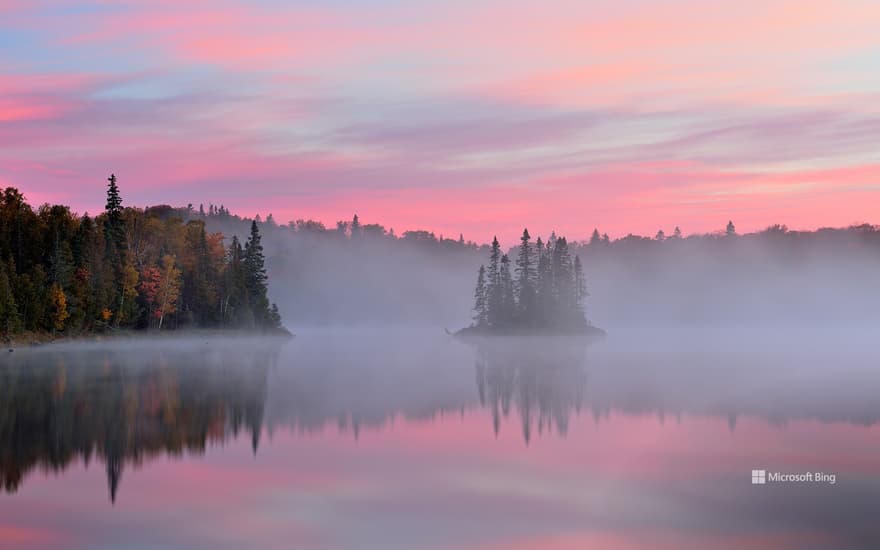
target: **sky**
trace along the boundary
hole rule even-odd
[[[0,0],[0,186],[18,186],[32,203],[63,202],[81,213],[101,210],[108,173],[116,172],[127,205],[220,203],[239,215],[272,214],[278,222],[310,217],[331,224],[354,215],[401,231],[422,228],[484,242],[496,233],[511,241],[527,225],[533,235],[556,232],[583,239],[596,227],[614,236],[680,228],[687,234],[722,230],[730,218],[742,233],[777,223],[804,229],[878,221],[880,210],[880,3],[873,0],[553,0],[323,0],[319,2],[268,0]]]

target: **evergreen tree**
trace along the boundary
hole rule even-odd
[[[357,214],[355,214],[352,220],[350,225],[351,237],[352,239],[356,239],[361,236],[361,225]]]
[[[666,238],[665,232],[661,229],[656,233],[655,238],[655,240],[661,242],[665,240]]]
[[[524,320],[529,320],[535,315],[536,282],[537,274],[530,241],[530,236],[528,230],[524,229],[521,238],[521,243],[516,263],[516,268],[517,278],[516,285],[518,305],[520,314]]]
[[[256,326],[260,328],[277,328],[280,324],[280,315],[275,304],[270,305],[267,294],[267,280],[263,250],[261,243],[261,237],[256,223],[252,221],[250,236],[246,244],[244,260],[245,284],[248,294],[248,299],[253,315]]]
[[[490,326],[496,326],[500,320],[503,297],[503,291],[501,285],[501,271],[500,260],[501,258],[500,245],[496,237],[494,237],[491,247],[488,272],[487,293],[487,318]]]
[[[124,305],[124,292],[122,286],[127,248],[126,243],[125,224],[123,218],[122,202],[115,174],[111,174],[108,180],[107,202],[105,208],[105,221],[104,225],[105,251],[104,265],[111,271],[108,281],[112,283],[112,303],[116,313],[114,323],[118,326],[122,319],[120,312]]]
[[[736,230],[735,226],[732,221],[729,221],[726,227],[726,235],[730,237],[735,236],[736,236]]]
[[[487,295],[485,279],[485,267],[481,265],[478,272],[478,276],[474,294],[475,305],[474,306],[474,326],[482,327],[487,324],[488,317],[487,312]]]
[[[543,243],[540,237],[536,241],[537,248],[536,253],[538,262],[537,271],[536,300],[536,310],[533,316],[534,320],[540,323],[544,322],[548,316],[548,306],[552,297],[551,286],[551,273],[550,246]]]
[[[254,323],[258,326],[263,326],[266,319],[269,308],[267,293],[265,261],[260,233],[256,222],[252,221],[250,235],[245,245],[244,254],[244,263],[245,285],[248,296],[248,301],[254,317]]]
[[[677,225],[674,230],[673,237],[675,239],[681,239],[682,237],[682,233],[679,227]]]
[[[572,261],[569,252],[566,237],[556,239],[551,263],[552,279],[552,295],[550,306],[554,320],[559,322],[569,318],[569,311],[575,304],[575,298],[574,281]]]
[[[589,243],[592,246],[601,244],[602,240],[602,239],[599,232],[597,228],[594,228],[594,230],[591,236]]]

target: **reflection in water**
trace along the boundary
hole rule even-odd
[[[333,335],[301,339],[291,343],[177,342],[113,344],[20,350],[0,368],[0,481],[7,492],[16,492],[27,474],[37,468],[59,472],[79,458],[86,464],[95,456],[105,464],[111,502],[115,498],[124,469],[161,455],[203,454],[208,444],[221,444],[247,430],[255,455],[263,429],[288,429],[299,436],[316,435],[331,427],[358,436],[365,427],[378,431],[394,424],[395,418],[430,420],[449,415],[465,415],[479,407],[488,411],[496,438],[506,421],[518,427],[527,446],[536,435],[552,433],[565,438],[572,417],[587,409],[597,423],[613,411],[681,420],[682,415],[722,417],[733,432],[740,416],[755,416],[780,426],[792,418],[869,425],[880,419],[880,409],[870,390],[879,382],[871,356],[835,354],[837,371],[828,370],[828,358],[818,354],[789,354],[786,362],[777,354],[714,354],[710,352],[629,353],[624,350],[594,349],[569,338],[493,339],[474,346],[444,339],[409,337],[405,346],[378,338],[346,338],[344,347]]]
[[[434,335],[408,334],[398,337],[309,334],[278,346],[242,341],[119,343],[19,350],[0,358],[0,481],[10,495],[0,495],[0,545],[4,548],[117,548],[141,542],[143,547],[475,548],[692,547],[875,547],[880,537],[870,510],[880,494],[877,471],[880,441],[880,406],[874,395],[880,381],[873,352],[852,350],[720,352],[695,346],[644,352],[644,347],[584,346],[550,338],[522,342],[499,338],[474,347]],[[837,473],[837,484],[752,487],[748,473],[755,467],[786,472],[819,471]],[[105,468],[111,502],[122,491],[110,514],[95,513],[95,501],[104,504],[103,474],[81,467],[91,460]]]
[[[480,404],[491,409],[495,435],[499,433],[502,417],[509,417],[512,402],[520,418],[524,440],[529,443],[534,425],[539,434],[554,427],[557,433],[563,436],[567,433],[569,416],[572,412],[579,413],[582,405],[586,381],[585,362],[586,343],[566,339],[550,339],[544,338],[531,343],[516,342],[506,339],[487,340],[476,347],[476,379]],[[561,346],[554,345],[563,342]]]
[[[41,353],[20,353],[17,361],[0,370],[0,482],[7,492],[16,492],[26,474],[35,468],[60,471],[80,457],[87,465],[94,455],[105,463],[111,502],[115,500],[121,477],[126,465],[140,466],[144,461],[161,454],[180,456],[185,452],[203,454],[208,443],[221,443],[245,430],[250,431],[254,453],[258,446],[263,418],[267,373],[275,355],[272,350],[239,352],[231,345],[216,346],[214,341],[211,347],[205,345],[187,349],[94,349],[72,353],[63,350]]]

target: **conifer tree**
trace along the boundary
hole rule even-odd
[[[261,240],[261,236],[257,225],[254,220],[251,225],[250,235],[244,249],[244,262],[245,284],[248,296],[248,300],[257,326],[263,326],[267,317],[269,306],[267,295],[265,260]]]
[[[478,276],[474,294],[474,325],[478,327],[482,327],[486,325],[487,321],[487,299],[485,279],[485,267],[481,265],[478,272]]]
[[[726,229],[726,235],[729,237],[736,236],[736,229],[734,224],[731,219],[727,224]]]
[[[516,264],[516,268],[517,278],[516,283],[517,299],[519,308],[519,312],[523,319],[530,319],[535,313],[536,282],[537,274],[530,241],[530,236],[528,230],[524,229],[521,238],[521,242]]]
[[[490,253],[490,259],[487,277],[487,319],[490,326],[496,326],[500,319],[502,305],[503,295],[501,284],[500,262],[501,258],[500,245],[496,236],[493,240]]]
[[[356,239],[361,236],[361,225],[359,221],[359,218],[357,214],[355,214],[351,222],[350,226],[351,238]]]
[[[124,278],[124,267],[126,263],[126,256],[127,248],[126,243],[125,226],[123,218],[122,200],[119,191],[115,174],[111,174],[108,180],[107,202],[105,208],[105,221],[104,225],[105,251],[104,266],[110,273],[108,279],[112,289],[112,307],[116,310],[115,323],[117,327],[122,319],[120,311],[124,305],[122,282]]]

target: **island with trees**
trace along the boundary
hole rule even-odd
[[[203,220],[185,220],[170,205],[142,208],[124,207],[115,175],[108,177],[106,208],[99,216],[75,215],[67,206],[46,204],[34,210],[19,190],[7,187],[0,195],[0,341],[31,341],[117,331],[170,330],[193,328],[233,329],[275,334],[289,333],[281,327],[280,313],[267,297],[268,282],[260,231],[254,222],[244,245],[235,235],[227,248],[222,233],[207,233]]]
[[[524,228],[516,254],[515,264],[512,268],[509,255],[502,253],[497,237],[493,239],[489,254],[488,267],[480,265],[474,296],[474,315],[472,325],[457,332],[458,336],[550,334],[582,335],[592,337],[604,336],[604,331],[592,325],[585,317],[585,300],[588,295],[582,262],[577,254],[572,258],[566,238],[552,235],[545,244],[539,236],[533,246],[528,230]]]

